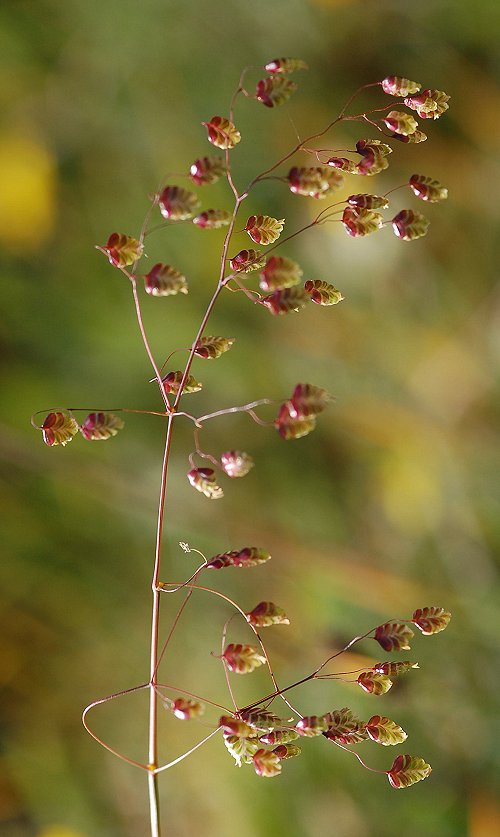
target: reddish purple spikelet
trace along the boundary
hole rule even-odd
[[[165,219],[173,221],[180,221],[190,219],[200,204],[200,202],[196,194],[181,187],[175,186],[166,186],[159,195],[158,201],[161,213]]]
[[[371,671],[360,673],[357,682],[363,690],[370,694],[379,695],[384,694],[389,691],[393,684],[391,680],[386,675]]]
[[[383,91],[389,95],[403,97],[416,93],[420,90],[421,86],[418,82],[414,82],[406,78],[393,75],[385,78],[381,84]]]
[[[352,161],[346,158],[338,157],[332,157],[328,160],[327,165],[339,170],[342,171],[353,174],[361,174],[356,164]]]
[[[227,451],[221,455],[221,465],[228,477],[235,478],[240,478],[246,475],[254,467],[254,463],[251,457],[246,453],[242,451]]]
[[[62,412],[50,412],[46,417],[42,425],[43,439],[46,445],[51,446],[60,445],[64,446],[71,441],[73,437],[78,431],[78,425],[76,421],[73,417]]]
[[[276,624],[281,624],[288,625],[291,623],[282,608],[269,601],[262,601],[246,614],[247,621],[255,627],[267,627]]]
[[[215,115],[209,122],[201,122],[206,127],[209,141],[215,146],[222,149],[227,150],[234,148],[237,143],[241,141],[241,135],[232,122],[224,117]]]
[[[114,436],[123,428],[124,424],[123,420],[111,413],[101,412],[93,412],[88,415],[84,421],[80,429],[84,438],[90,441],[95,440],[105,440]]]
[[[225,173],[226,169],[225,161],[222,157],[210,156],[205,156],[194,161],[190,168],[190,179],[198,186],[209,185],[218,181],[221,176]]]
[[[166,296],[175,295],[179,293],[188,294],[188,289],[186,277],[180,272],[171,266],[163,263],[156,263],[144,277],[145,287],[146,293],[152,296]]]
[[[422,758],[407,754],[396,757],[390,770],[387,774],[390,784],[396,789],[408,787],[415,783],[428,777],[432,771],[431,766],[425,762]]]
[[[214,470],[210,468],[195,468],[188,472],[187,477],[192,487],[193,487],[209,499],[221,499],[224,495],[223,489],[217,484]]]
[[[230,259],[230,266],[233,272],[241,272],[245,273],[260,269],[264,266],[266,259],[265,255],[259,251],[252,249],[245,249],[237,253],[234,257]]]
[[[121,233],[114,232],[110,235],[106,244],[103,249],[106,251],[109,260],[112,265],[116,267],[125,267],[131,265],[141,257],[143,253],[143,244],[134,238]]]
[[[173,713],[179,720],[192,720],[201,717],[204,713],[205,707],[201,702],[189,698],[179,697],[173,701],[172,708]]]
[[[355,166],[357,173],[364,175],[374,175],[386,169],[388,165],[387,157],[392,151],[389,145],[378,140],[369,140],[361,139],[356,142],[356,150],[362,156],[362,160]]]
[[[281,767],[280,758],[274,752],[264,749],[260,749],[253,755],[253,762],[255,771],[259,776],[267,778],[273,777],[279,775],[281,772]]]
[[[231,643],[226,647],[222,656],[228,669],[234,673],[243,674],[251,673],[256,668],[266,663],[266,658],[255,647],[248,645]],[[263,742],[267,744],[273,742]]]
[[[267,63],[264,68],[269,73],[290,73],[297,70],[304,69],[308,69],[308,65],[302,59],[292,58],[278,58]]]
[[[418,116],[424,119],[428,118],[435,119],[439,118],[449,107],[448,102],[450,98],[447,94],[442,91],[431,89],[425,89],[420,94],[405,98],[404,103],[407,107],[417,112]]]
[[[424,635],[431,635],[439,632],[445,629],[448,625],[451,618],[450,612],[446,611],[441,607],[432,606],[417,609],[412,616],[412,621]]]
[[[429,226],[429,220],[420,213],[410,209],[402,209],[392,220],[393,230],[396,236],[403,240],[408,241],[414,240],[425,235]]]
[[[261,299],[261,304],[265,306],[275,316],[289,313],[293,311],[297,312],[306,305],[306,297],[303,287],[293,286],[276,290],[271,294]]]
[[[231,221],[231,213],[225,210],[219,209],[209,209],[199,214],[192,219],[192,222],[201,229],[219,229],[229,225]]]
[[[265,215],[253,215],[248,218],[245,229],[253,241],[257,244],[268,245],[274,242],[279,238],[284,226],[284,219],[278,219]]]
[[[290,169],[287,178],[291,192],[299,195],[311,197],[318,199],[323,199],[342,186],[344,181],[342,175],[338,172],[332,170],[332,166],[299,167],[295,166]]]
[[[296,83],[292,81],[282,74],[274,74],[258,82],[256,89],[255,98],[267,107],[272,108],[284,104],[297,89]]]
[[[409,184],[415,195],[424,201],[435,203],[445,200],[448,196],[448,189],[436,180],[424,175],[414,174],[409,178]]]
[[[413,638],[414,634],[412,630],[407,624],[399,622],[390,622],[377,627],[374,634],[374,638],[386,652],[405,650],[410,650],[409,641]]]
[[[344,210],[342,217],[342,222],[347,233],[353,237],[365,236],[381,228],[383,222],[383,218],[381,214],[373,210],[360,208],[356,206],[347,206]]]
[[[162,378],[163,387],[166,393],[178,393],[183,377],[183,372],[179,370],[170,372]],[[184,384],[183,392],[187,394],[197,392],[202,389],[202,384],[197,381],[192,375],[188,375]]]

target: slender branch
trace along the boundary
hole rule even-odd
[[[315,672],[301,679],[282,689],[278,689],[256,702],[244,707],[240,710],[241,713],[250,711],[265,702],[273,699],[277,697],[282,697],[283,694],[297,687],[298,686],[315,679]]]
[[[338,201],[324,208],[315,218],[315,222],[319,224],[324,220],[323,216],[328,217],[331,210],[335,210],[335,207],[339,207],[346,203],[345,199],[342,201]],[[340,211],[339,209],[335,211]]]
[[[266,405],[275,403],[277,403],[269,399],[265,398],[263,399],[259,399],[242,406],[227,408],[208,414],[201,416],[196,420],[201,423],[220,416],[240,412],[248,412],[256,406]]]
[[[247,94],[243,87],[243,83],[246,75],[250,70],[255,69],[260,69],[260,67],[249,65],[242,70],[238,83],[238,85],[232,96],[230,104],[229,113],[229,118],[232,123],[234,120],[234,109],[237,97],[240,93]]]
[[[151,770],[148,779],[151,831],[153,837],[159,837],[160,833],[158,784],[157,779],[157,762],[158,756],[157,733],[157,694],[155,688],[158,663],[158,641],[160,610],[159,579],[164,512],[165,506],[167,474],[173,427],[172,417],[169,416],[163,459],[158,510],[157,533],[155,551],[155,558],[152,582],[153,599],[152,606],[150,653],[150,696],[148,742],[149,763]],[[175,412],[181,399],[193,360],[196,348],[205,328],[221,290],[228,248],[240,202],[235,191],[235,204],[230,225],[226,234],[222,250],[219,281],[204,314],[195,339],[192,344],[174,404],[171,409],[162,382],[161,375],[150,349],[142,318],[135,278],[131,278],[138,323],[146,350],[154,369],[159,388],[167,410]],[[149,214],[143,224],[141,235],[144,239]],[[156,203],[159,196],[155,196]]]
[[[263,421],[252,409],[248,409],[247,412],[249,416],[253,419],[255,423],[259,424],[260,426],[267,427],[275,426],[275,421]]]
[[[159,695],[163,697],[159,689],[166,689],[183,694],[187,695],[193,698],[209,704],[228,713],[232,712],[229,708],[222,704],[212,701],[204,696],[200,696],[187,690],[169,684],[161,683],[157,683],[155,688]]]
[[[200,447],[199,439],[199,435],[200,427],[196,426],[193,432],[195,449],[195,453],[200,457],[208,460],[213,464],[215,468],[224,471],[221,467],[220,462],[215,457],[210,454],[204,452]],[[190,462],[192,462],[192,455],[189,456]]]
[[[161,373],[157,365],[149,344],[143,321],[142,314],[135,276],[131,275],[130,278],[138,323],[145,348],[152,366],[154,370],[156,379],[167,411],[170,411],[170,405],[162,383]]]
[[[369,766],[361,757],[358,753],[342,744],[338,741],[334,740],[333,743],[337,746],[349,753],[353,755],[359,761],[363,767],[371,772],[387,775],[387,771],[376,769]]]
[[[126,756],[113,748],[102,740],[90,727],[86,719],[89,712],[96,707],[123,696],[148,688],[149,683],[145,683],[113,694],[101,699],[96,700],[86,706],[82,714],[82,722],[84,727],[91,737],[95,740],[104,748],[122,760],[132,765],[145,770],[149,769],[148,765],[134,760]]]
[[[219,726],[214,730],[201,741],[183,754],[177,758],[170,762],[157,768],[153,772],[155,777],[161,772],[166,770],[172,767],[180,762],[190,755],[194,752],[219,732],[221,728]]]
[[[367,666],[354,670],[343,672],[337,672],[329,674],[316,675],[316,679],[333,679],[337,678],[337,677],[341,679],[344,675],[350,675],[358,673],[367,671]],[[351,680],[347,682],[352,682]]]
[[[163,372],[168,362],[174,354],[180,351],[189,351],[189,347],[180,347],[176,349],[175,349],[168,355],[166,359],[163,363],[160,369],[160,372],[164,373]],[[150,383],[154,382],[157,378],[154,378],[149,381]]]
[[[365,90],[372,87],[381,85],[381,82],[376,82],[372,83],[368,83],[361,86],[351,95],[342,109],[339,115],[341,117],[343,117],[346,111],[355,99]]]
[[[345,645],[342,649],[328,657],[314,672],[314,675],[316,675],[325,668],[326,665],[332,660],[336,658],[350,649],[353,645],[366,638],[376,629],[374,628],[368,631],[362,635],[356,636]]]
[[[376,629],[371,629],[364,634],[355,637],[340,650],[330,656],[317,668],[310,674],[305,677],[282,689],[268,695],[256,703],[246,707],[241,711],[246,711],[255,707],[268,700],[281,695],[285,692],[297,687],[297,686],[315,679],[331,679],[337,677],[337,673],[330,675],[317,676],[329,662],[347,651],[355,644],[363,639],[368,637]],[[340,675],[345,674],[340,671],[338,679],[342,679]],[[347,674],[356,673],[354,672],[346,672]],[[367,669],[359,669],[361,671]]]
[[[199,575],[202,569],[206,566],[206,561],[204,564],[200,565],[194,573],[184,582],[175,587],[170,590],[164,590],[164,592],[175,593],[182,589],[190,584],[190,582],[195,581],[197,576]]]
[[[249,289],[241,283],[237,275],[232,275],[231,281],[235,282],[239,286],[236,288],[230,288],[226,280],[225,285],[228,291],[233,292],[243,292],[251,302],[255,302],[263,296],[259,292]]]
[[[397,101],[393,101],[387,105],[371,109],[366,111],[359,114],[351,115],[342,117],[343,121],[357,121],[364,120],[368,116],[372,114],[377,113],[384,112],[391,109],[395,106],[399,104],[403,105],[404,101],[399,102]]]
[[[374,120],[369,119],[367,115],[364,115],[362,120],[369,124],[373,127],[379,132],[386,136],[389,136]]]
[[[168,227],[172,227],[176,225],[173,222],[165,221],[157,224],[147,230],[146,231],[144,237],[147,237],[154,232],[158,231],[158,230],[167,228]]]

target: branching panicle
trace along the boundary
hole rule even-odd
[[[182,541],[180,545],[187,555],[198,552],[204,561],[185,582],[160,581],[167,478],[175,423],[185,417],[194,423],[194,451],[189,458],[188,482],[202,497],[221,500],[232,480],[246,476],[255,465],[252,456],[242,450],[227,450],[216,456],[201,449],[199,435],[206,421],[235,412],[245,412],[260,425],[275,428],[283,440],[298,440],[313,431],[320,415],[334,399],[320,384],[298,383],[290,396],[273,403],[267,398],[197,416],[178,409],[183,394],[196,394],[202,387],[192,366],[212,359],[224,366],[224,354],[234,346],[235,338],[207,334],[209,319],[224,290],[241,290],[256,314],[262,307],[275,316],[299,312],[309,304],[333,309],[344,297],[336,287],[337,276],[303,279],[303,268],[289,256],[273,254],[289,240],[329,222],[341,223],[349,236],[360,238],[392,228],[398,238],[409,242],[426,234],[430,221],[413,208],[390,209],[389,195],[404,187],[420,200],[435,204],[447,198],[447,188],[426,174],[416,174],[381,195],[361,191],[333,204],[332,196],[350,176],[375,177],[387,170],[393,148],[385,139],[418,144],[426,139],[416,118],[435,120],[449,108],[447,95],[395,74],[363,86],[353,94],[334,120],[297,144],[239,191],[234,178],[231,152],[243,141],[233,113],[239,98],[249,99],[249,107],[275,108],[286,103],[298,87],[289,75],[308,66],[299,58],[277,58],[258,68],[244,68],[226,115],[216,115],[204,123],[208,141],[224,154],[208,154],[201,146],[200,155],[186,170],[193,186],[202,190],[225,177],[234,199],[232,207],[203,208],[199,193],[170,182],[156,192],[138,238],[114,231],[99,249],[129,281],[139,328],[165,410],[150,413],[166,423],[152,588],[153,595],[149,682],[93,703],[84,712],[85,727],[104,747],[148,774],[152,837],[160,835],[157,775],[177,763],[218,732],[237,765],[252,765],[258,776],[269,778],[280,775],[283,761],[299,755],[300,748],[290,743],[296,739],[322,738],[353,754],[367,769],[386,774],[393,788],[404,788],[427,777],[432,769],[419,756],[399,755],[387,771],[374,770],[350,747],[370,740],[386,747],[404,742],[408,734],[394,721],[378,713],[363,722],[346,707],[305,716],[292,706],[287,695],[296,686],[317,680],[354,681],[370,696],[381,696],[391,688],[394,679],[419,666],[411,661],[384,661],[364,670],[336,671],[336,660],[359,642],[374,640],[387,652],[408,650],[414,635],[411,624],[425,636],[443,631],[451,615],[439,606],[417,608],[410,619],[392,619],[351,640],[303,678],[280,688],[259,630],[291,622],[282,607],[265,599],[247,611],[224,594],[200,584],[198,579],[206,571],[259,567],[272,557],[265,548],[252,546],[232,550],[221,544],[221,552],[210,559]],[[169,223],[187,223],[204,230],[223,230],[219,277],[196,333],[186,339],[187,359],[182,369],[164,372],[151,351],[143,319],[136,275],[147,235],[166,225],[150,222],[154,211]],[[222,648],[218,658],[223,667],[234,712],[204,697],[159,682],[159,668],[194,589],[216,595],[232,610],[222,630]],[[140,689],[149,689],[150,705],[147,765],[135,761],[111,748],[90,730],[86,715],[97,706]],[[244,220],[244,229],[254,244],[267,250],[241,249],[233,242],[240,208],[262,180],[274,180],[300,200],[309,199],[327,204],[309,223],[282,236],[286,221],[258,211]],[[123,427],[123,420],[113,412],[94,407],[79,424],[72,409],[51,410],[39,426],[47,446],[67,445],[79,432],[87,441],[112,439]],[[173,719],[196,722],[205,712],[205,704],[224,710],[212,733],[181,756],[161,765],[158,752],[158,707],[163,707]],[[185,273],[166,262],[158,262],[143,276],[145,293],[158,298],[181,297],[189,292]],[[238,707],[229,676],[247,675],[265,665],[273,690],[248,706]],[[313,147],[343,121],[360,122],[384,138],[359,138],[352,151]],[[161,648],[158,635],[161,593],[184,596]],[[386,100],[361,113],[350,112],[359,93],[369,90],[380,97],[398,97],[395,110]],[[225,642],[234,617],[256,636],[254,646],[240,640]],[[278,697],[293,714],[282,719],[267,707]],[[280,402],[276,418],[261,418],[255,411]],[[244,86],[249,72],[259,72],[254,92]],[[300,152],[311,156],[315,165],[302,165],[293,159]],[[257,279],[260,291],[245,285]],[[210,462],[213,467],[201,466],[197,459]],[[178,300],[169,300],[165,305],[178,305]]]

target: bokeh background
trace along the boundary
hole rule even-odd
[[[434,639],[417,637],[412,655],[422,667],[378,700],[349,685],[313,684],[296,691],[295,701],[309,714],[348,705],[366,718],[377,712],[395,718],[411,735],[401,751],[423,755],[435,768],[428,781],[402,793],[324,740],[306,742],[301,758],[286,764],[281,779],[260,781],[250,769],[237,770],[218,738],[161,778],[165,835],[215,837],[395,837],[490,837],[500,832],[496,703],[498,691],[498,471],[500,289],[497,275],[500,16],[498,2],[355,0],[183,0],[36,0],[4,0],[0,9],[0,240],[2,251],[2,420],[0,437],[2,537],[0,634],[3,717],[0,762],[0,831],[7,837],[141,837],[148,834],[146,784],[141,773],[110,756],[84,733],[79,716],[86,702],[147,680],[151,570],[163,430],[161,419],[129,416],[124,433],[104,445],[88,445],[80,438],[66,448],[47,449],[29,423],[31,412],[55,406],[159,408],[126,282],[93,247],[115,230],[137,234],[151,194],[168,172],[185,172],[195,157],[211,152],[200,121],[224,112],[242,66],[284,55],[301,55],[311,66],[291,104],[271,112],[252,101],[239,103],[236,118],[244,139],[233,154],[239,184],[286,152],[299,134],[325,126],[356,86],[396,72],[452,95],[450,113],[425,128],[430,138],[423,146],[397,146],[389,170],[376,181],[348,180],[344,193],[396,186],[415,171],[437,177],[451,190],[447,205],[425,206],[396,193],[394,206],[422,208],[432,222],[427,238],[408,245],[385,230],[365,240],[352,240],[335,224],[296,239],[284,252],[301,262],[306,276],[333,282],[347,298],[340,306],[275,319],[237,293],[221,300],[208,331],[238,338],[233,350],[214,364],[195,364],[205,388],[189,402],[198,414],[264,396],[286,397],[297,381],[310,381],[331,390],[338,399],[309,438],[287,444],[244,416],[220,419],[205,430],[202,443],[215,454],[229,448],[249,449],[258,465],[246,479],[230,484],[223,502],[211,503],[191,490],[184,476],[192,440],[188,425],[177,431],[168,506],[164,577],[184,578],[195,566],[176,544],[186,540],[209,555],[251,543],[270,549],[274,560],[261,570],[210,577],[247,610],[263,597],[276,601],[290,613],[292,625],[266,633],[280,684],[302,676],[354,634],[429,603],[453,610],[450,630]],[[150,237],[149,262],[170,261],[190,277],[189,297],[143,300],[146,322],[158,359],[191,340],[214,283],[222,235],[182,226]],[[227,608],[196,593],[161,672],[163,681],[228,701],[217,652]],[[146,698],[140,693],[96,711],[92,721],[97,732],[132,757],[146,759]],[[310,219],[318,204],[272,182],[259,186],[247,209],[286,218],[289,231]],[[161,732],[162,759],[174,758],[207,730],[165,718]],[[366,742],[359,750],[374,767],[388,769],[395,752]],[[264,673],[235,685],[242,702],[269,689]],[[338,131],[330,147],[345,148],[367,132],[354,124]],[[205,205],[230,206],[227,187],[219,184],[201,195]],[[353,668],[382,656],[367,643],[348,659]],[[232,624],[232,641],[249,641],[245,625]]]

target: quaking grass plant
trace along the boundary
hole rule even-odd
[[[280,686],[260,632],[271,626],[290,624],[283,607],[264,599],[248,611],[204,580],[213,572],[234,567],[249,569],[265,563],[272,557],[262,546],[239,546],[208,557],[185,542],[179,545],[186,553],[202,559],[186,582],[164,581],[161,565],[168,473],[175,427],[179,421],[192,424],[194,442],[187,477],[192,487],[211,501],[223,498],[225,481],[244,477],[255,464],[244,450],[228,450],[217,456],[202,449],[199,436],[207,423],[227,414],[245,412],[259,425],[275,428],[284,441],[295,441],[314,430],[317,418],[330,404],[331,395],[317,383],[298,383],[289,397],[281,402],[272,420],[263,416],[277,403],[265,398],[200,415],[184,410],[181,399],[203,388],[191,368],[219,358],[234,346],[234,338],[210,334],[211,313],[227,293],[241,292],[250,304],[262,306],[273,316],[295,315],[308,304],[332,307],[343,301],[342,293],[325,278],[304,280],[300,264],[276,251],[293,238],[321,225],[340,222],[349,236],[360,237],[390,229],[403,241],[413,241],[425,235],[430,222],[413,207],[386,215],[390,195],[401,189],[430,204],[446,199],[447,189],[430,176],[417,174],[386,192],[359,191],[340,201],[333,198],[348,176],[373,177],[388,169],[392,143],[421,143],[427,139],[415,118],[435,120],[449,108],[447,94],[393,75],[358,88],[330,124],[298,142],[283,156],[241,188],[235,178],[231,152],[241,141],[234,112],[237,101],[244,97],[272,109],[285,103],[298,88],[290,75],[308,68],[301,59],[283,58],[243,70],[229,106],[228,117],[216,115],[204,122],[210,144],[223,153],[202,156],[193,162],[185,176],[201,192],[221,178],[226,178],[233,201],[228,207],[202,209],[198,192],[170,182],[156,192],[137,238],[115,231],[99,249],[128,281],[141,337],[153,371],[162,404],[158,412],[126,408],[112,413],[98,408],[81,418],[77,408],[54,409],[37,425],[47,446],[66,445],[79,433],[88,441],[109,440],[123,428],[123,413],[150,413],[166,424],[158,508],[156,540],[152,577],[152,608],[149,674],[148,681],[93,702],[83,712],[83,722],[89,734],[110,752],[144,773],[148,783],[151,835],[160,836],[159,776],[211,738],[218,735],[238,766],[249,765],[259,777],[279,777],[285,760],[301,755],[296,742],[318,737],[354,755],[365,768],[372,771],[355,747],[366,740],[385,746],[402,744],[408,735],[395,721],[378,713],[362,721],[347,706],[307,717],[290,699],[297,685],[320,680],[356,682],[367,694],[379,696],[390,690],[394,679],[419,666],[411,660],[383,660],[366,670],[340,671],[341,656],[360,642],[375,641],[385,653],[409,651],[415,627],[426,637],[444,630],[451,616],[442,606],[421,606],[408,618],[393,617],[357,636],[294,683]],[[205,231],[224,229],[218,278],[201,321],[189,343],[187,362],[182,365],[171,361],[178,349],[171,351],[163,366],[153,354],[142,314],[139,285],[154,298],[173,297],[188,293],[188,281],[182,272],[168,263],[157,263],[146,273],[140,270],[147,237],[158,229],[181,223],[193,224]],[[162,659],[195,589],[224,600],[229,614],[223,627],[220,660],[227,681],[228,707],[179,687],[163,685]],[[141,690],[149,692],[149,726],[147,759],[143,764],[114,749],[90,728],[89,715],[95,707]],[[322,209],[303,227],[284,233],[285,221],[265,214],[254,195],[256,185],[268,179],[285,186],[295,195],[320,202]],[[159,753],[158,713],[165,710],[178,720],[196,722],[209,706],[219,716],[209,734],[183,754],[166,763]],[[394,788],[405,788],[429,776],[432,768],[420,756],[398,755],[384,773]],[[248,675],[260,666],[268,667],[270,689],[245,706],[239,706],[231,683],[232,675]],[[330,148],[333,129],[346,122],[357,122],[377,138],[360,138],[348,153]],[[160,606],[177,600],[166,637],[159,634]],[[371,89],[378,97],[372,107],[357,113],[354,103],[359,95]],[[251,91],[246,85],[250,72],[267,73]],[[247,234],[255,248],[239,249],[234,238]],[[236,626],[234,616],[254,634],[252,645]],[[177,301],[167,300],[165,315],[167,322]],[[285,705],[280,716],[273,711],[277,698]],[[244,203],[251,204],[253,215],[242,214]]]

